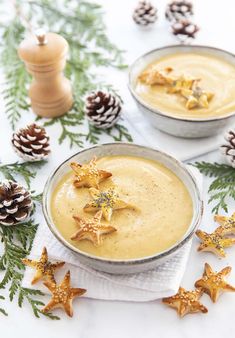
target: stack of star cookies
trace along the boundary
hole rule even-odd
[[[83,219],[78,215],[74,215],[73,217],[79,227],[78,231],[71,236],[71,239],[76,241],[89,240],[96,246],[100,246],[103,241],[103,235],[110,234],[118,230],[114,226],[101,223],[102,216],[107,222],[110,222],[114,211],[117,210],[130,208],[135,209],[133,205],[127,203],[119,198],[119,196],[115,188],[111,188],[106,191],[99,190],[99,183],[112,176],[112,173],[97,168],[97,160],[95,156],[88,164],[84,164],[82,165],[74,162],[70,164],[75,174],[74,182],[73,183],[76,188],[89,188],[89,192],[91,196],[92,201],[84,206],[83,211],[90,213],[96,212],[92,219]]]

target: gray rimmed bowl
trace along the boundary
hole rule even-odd
[[[215,56],[219,57],[232,64],[235,66],[235,55],[227,51],[217,48],[199,45],[192,45],[188,46],[182,45],[172,45],[155,49],[139,57],[131,66],[129,72],[129,80],[128,87],[137,104],[137,105],[153,126],[162,131],[175,136],[187,138],[196,138],[207,137],[221,133],[225,128],[235,123],[235,111],[231,111],[228,115],[209,118],[182,118],[173,116],[169,111],[169,113],[163,112],[158,109],[153,107],[147,103],[136,93],[135,88],[137,79],[140,73],[145,69],[147,65],[167,55],[178,53],[197,53]]]
[[[155,149],[138,145],[125,143],[110,143],[108,144],[98,145],[88,149],[81,151],[77,153],[60,164],[57,168],[49,177],[45,185],[43,196],[43,211],[48,227],[57,239],[66,247],[77,255],[77,258],[80,262],[100,271],[116,274],[127,274],[140,272],[154,268],[158,265],[170,258],[180,250],[180,248],[186,244],[192,236],[200,222],[202,214],[202,201],[201,194],[194,176],[190,172],[185,165],[167,154]],[[82,164],[89,161],[95,156],[100,157],[116,155],[136,156],[157,161],[163,164],[171,170],[183,181],[189,192],[193,202],[193,218],[188,230],[181,240],[168,249],[164,251],[151,256],[135,259],[122,260],[102,258],[83,252],[66,241],[56,227],[52,219],[50,208],[51,196],[54,189],[58,182],[64,174],[71,170],[69,165],[71,161],[77,161]]]

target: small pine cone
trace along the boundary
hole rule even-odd
[[[134,11],[133,15],[133,19],[137,25],[146,26],[153,24],[157,19],[157,10],[150,2],[142,0],[143,1],[139,1],[138,5]]]
[[[225,135],[224,137],[226,142],[224,143],[226,144],[221,145],[220,149],[222,154],[226,157],[227,162],[234,168],[235,168],[235,130],[229,130]]]
[[[171,2],[167,5],[167,7],[165,13],[165,17],[170,21],[181,21],[179,20],[190,18],[193,14],[193,5],[190,1],[184,0],[176,0]]]
[[[98,128],[106,129],[112,127],[117,121],[120,118],[122,106],[119,97],[113,94],[100,91],[92,92],[86,99],[85,108],[85,112],[91,124],[92,124]]]
[[[172,24],[171,29],[172,27],[172,33],[177,36],[182,40],[184,40],[188,38],[195,38],[195,34],[199,31],[199,27],[193,23],[188,20],[181,20]]]
[[[25,160],[30,161],[37,161],[42,160],[47,158],[50,152],[49,142],[49,138],[44,128],[33,123],[34,124],[29,125],[25,128],[23,128],[14,133],[12,139],[12,144],[14,149],[19,156]]]
[[[29,215],[32,208],[32,201],[30,193],[24,187],[17,183],[9,180],[4,181],[0,182],[0,224],[7,226],[15,225],[16,224],[25,221]]]

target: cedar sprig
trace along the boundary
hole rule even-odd
[[[8,316],[8,314],[4,309],[0,307],[0,313],[6,316]],[[0,296],[0,300],[5,300],[5,297],[1,295]]]
[[[192,165],[198,168],[201,173],[209,177],[216,178],[212,182],[209,187],[208,192],[210,196],[208,203],[213,203],[214,205],[212,211],[214,213],[218,213],[221,209],[228,213],[228,208],[227,203],[230,198],[235,199],[235,169],[230,166],[225,164],[213,163],[206,162],[202,161],[203,162],[197,162]]]
[[[23,178],[28,188],[30,187],[31,180],[35,178],[37,171],[37,169],[41,168],[43,165],[47,163],[44,159],[40,161],[30,162],[31,161],[21,162],[16,162],[8,164],[0,164],[0,172],[5,178],[16,182],[19,177]]]

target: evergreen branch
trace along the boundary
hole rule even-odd
[[[33,178],[35,178],[36,174],[36,169],[38,169],[42,167],[47,162],[43,160],[39,161],[33,162],[17,162],[9,164],[0,165],[0,173],[2,173],[5,179],[8,179],[13,181],[17,181],[18,176],[19,177],[23,178],[28,188],[30,187],[30,183]]]
[[[214,213],[218,213],[221,209],[228,213],[228,209],[227,202],[229,198],[235,199],[235,169],[230,166],[225,164],[213,163],[204,162],[204,161],[202,162],[197,162],[192,165],[198,168],[201,173],[209,177],[214,178],[212,182],[209,187],[208,192],[210,196],[208,203],[214,203],[212,211]]]
[[[1,313],[6,316],[8,316],[7,312],[2,308],[0,308],[0,313]],[[5,300],[5,297],[4,297],[0,295],[0,300]]]

